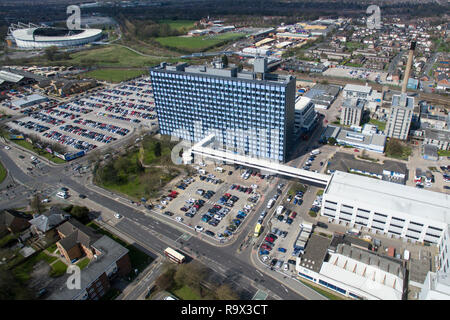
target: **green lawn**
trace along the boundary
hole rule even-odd
[[[57,248],[56,243],[53,244],[46,249],[46,251],[50,253],[54,253]]]
[[[48,255],[43,251],[37,254],[36,254],[31,257],[27,258],[24,262],[14,268],[13,271],[15,275],[20,281],[25,282],[29,280],[30,279],[30,275],[33,269],[33,266],[39,262],[39,261],[43,260],[49,264],[50,264],[56,260],[58,258],[51,256]]]
[[[375,119],[370,119],[369,123],[377,126],[380,131],[384,131],[386,126],[386,122],[377,120]]]
[[[66,161],[47,152],[43,150],[34,147],[32,144],[25,140],[10,140],[17,144],[38,154],[39,155],[44,157],[53,162],[58,164],[65,163],[66,163]]]
[[[151,65],[155,65],[163,61],[164,59],[153,58],[140,55],[126,48],[119,46],[111,45],[109,46],[82,51],[71,54],[71,59],[66,61],[68,63],[72,65],[93,65],[101,67],[103,66],[120,67],[147,67]],[[170,58],[167,62],[173,62]]]
[[[144,74],[148,74],[148,70],[125,69],[112,69],[107,68],[103,69],[99,69],[82,74],[83,77],[93,78],[97,80],[102,80],[112,82],[116,82],[114,83],[125,81],[130,79],[135,78]]]
[[[448,156],[446,157],[450,156],[450,150],[438,150],[438,155],[441,156]],[[0,180],[1,182],[1,178]]]
[[[228,32],[223,34],[211,36],[211,35],[202,36],[194,37],[182,37],[178,36],[166,37],[161,37],[154,39],[163,46],[173,48],[190,52],[203,51],[213,47],[221,45],[229,41],[236,40],[245,36],[245,35],[237,33]]]
[[[201,300],[201,297],[194,292],[191,288],[185,285],[184,286],[178,289],[172,291],[172,292],[174,295],[182,300]]]
[[[18,237],[18,235],[10,234],[5,235],[3,238],[0,239],[0,248],[2,248],[4,246],[10,241],[14,239],[17,239]]]
[[[321,189],[317,191],[316,195],[319,196],[323,195],[324,191],[325,190]]]
[[[52,270],[50,272],[50,276],[53,277],[59,277],[66,273],[67,267],[67,265],[63,262],[60,260],[57,261],[51,265]]]
[[[103,229],[99,226],[93,222],[89,222],[87,225],[101,234],[106,235],[123,246],[129,250],[129,255],[131,262],[132,269],[138,269],[140,272],[146,268],[153,260],[150,256],[143,252],[139,250],[134,246],[125,242],[125,241]]]
[[[156,21],[160,24],[167,24],[169,25],[171,29],[175,29],[179,30],[182,28],[189,30],[195,27],[194,26],[195,21],[191,20],[171,20],[165,19],[167,20],[162,20]]]
[[[90,261],[88,257],[86,257],[84,258],[75,264],[79,267],[82,270],[88,265]]]
[[[7,172],[2,163],[0,161],[0,183],[2,183],[5,179],[7,175]]]

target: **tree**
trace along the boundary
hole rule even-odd
[[[159,289],[163,291],[168,289],[173,286],[174,282],[174,276],[175,272],[173,269],[169,269],[163,274],[155,280],[155,284]]]
[[[46,58],[51,61],[53,61],[55,58],[58,51],[57,47],[55,46],[52,46],[48,47],[44,50]]]
[[[83,206],[73,206],[71,210],[70,209],[70,214],[78,220],[83,223],[85,223],[89,222],[89,210],[87,207]]]
[[[334,137],[330,137],[328,140],[328,144],[333,145],[334,145],[338,142],[337,141]]]
[[[28,287],[23,285],[16,279],[11,271],[6,269],[7,268],[2,267],[0,271],[0,300],[30,300],[34,298],[32,292],[28,288]]]
[[[44,211],[44,207],[41,201],[41,197],[37,192],[33,197],[30,202],[30,206],[32,209],[34,211],[40,214],[41,213]]]
[[[178,267],[174,277],[175,282],[179,285],[186,285],[195,288],[199,288],[200,284],[206,275],[206,269],[200,265],[192,262],[193,263],[183,264]]]
[[[227,67],[229,62],[228,59],[227,55],[223,55],[222,58],[222,62],[225,68],[226,67]]]
[[[157,142],[156,143],[154,149],[154,153],[156,157],[160,157],[162,153],[161,147],[161,143],[159,141]]]
[[[215,291],[216,296],[218,300],[238,300],[238,295],[233,291],[229,285],[224,283],[225,284],[220,285]]]

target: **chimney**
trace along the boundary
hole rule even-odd
[[[416,46],[416,42],[412,41],[411,44],[409,52],[408,59],[405,71],[402,87],[402,94],[406,94],[406,91],[408,82],[410,75],[411,67],[413,59],[414,51]]]

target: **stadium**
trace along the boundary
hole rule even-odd
[[[87,29],[71,30],[63,28],[55,28],[44,26],[40,26],[32,24],[27,25],[20,23],[18,24],[12,24],[9,29],[8,35],[10,40],[15,43],[18,48],[43,48],[52,46],[61,47],[81,46],[97,40],[102,37],[102,29]]]

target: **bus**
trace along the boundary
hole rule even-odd
[[[173,249],[169,247],[165,249],[164,254],[173,262],[180,264],[184,262],[186,257]]]
[[[254,237],[259,237],[259,236],[261,232],[262,225],[260,223],[256,224],[256,226],[254,232]]]

